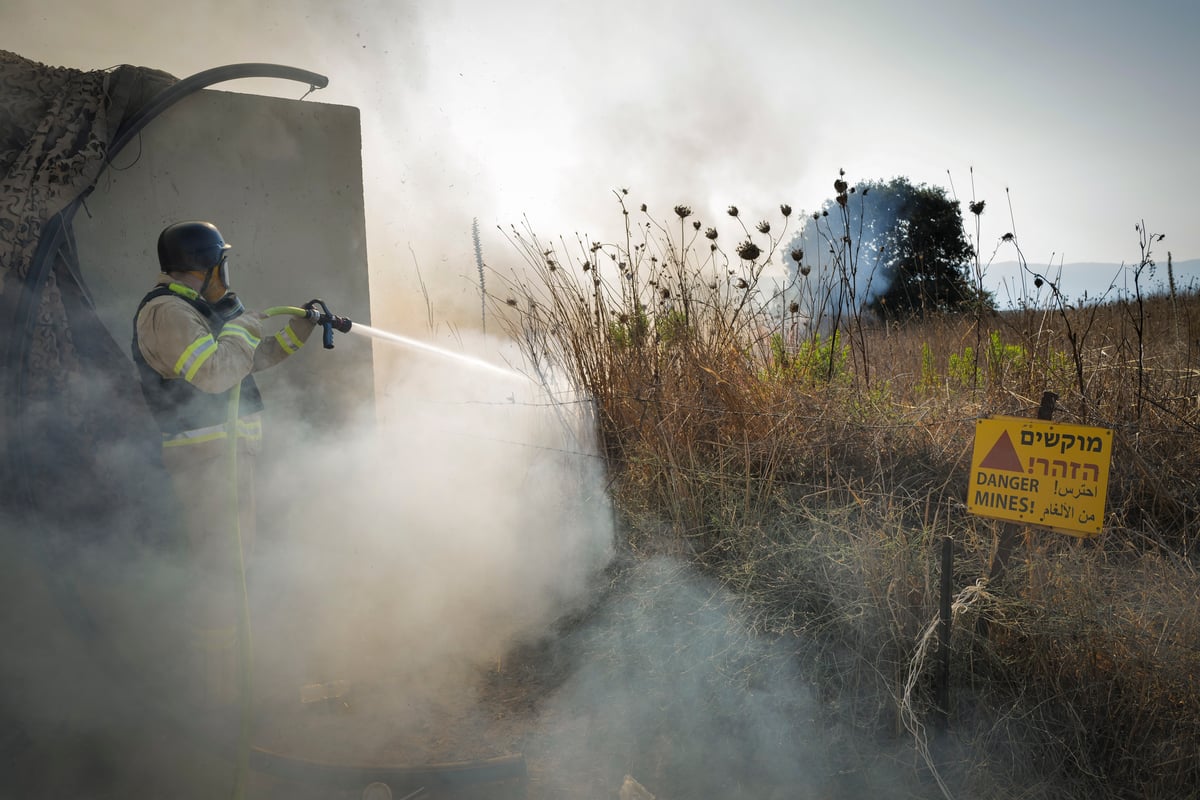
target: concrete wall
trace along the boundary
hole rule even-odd
[[[249,308],[301,304],[318,296],[335,312],[368,325],[370,304],[365,235],[359,114],[356,108],[208,90],[187,97],[157,118],[115,158],[75,222],[81,270],[103,323],[127,353],[135,307],[157,277],[156,239],[162,228],[174,221],[199,218],[215,223],[233,248],[230,254],[231,284]],[[285,363],[257,376],[268,405],[268,422],[294,417],[322,427],[340,423],[374,396],[370,339],[336,333],[335,350],[322,350],[318,328],[305,348]]]

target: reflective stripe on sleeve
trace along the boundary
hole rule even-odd
[[[300,349],[303,345],[292,329],[289,322],[282,330],[275,334],[275,339],[284,352],[290,355]]]
[[[211,334],[205,334],[194,341],[186,348],[175,364],[175,373],[190,381],[202,365],[216,351],[216,343]]]
[[[232,322],[226,323],[221,331],[218,338],[223,338],[227,336],[237,337],[248,343],[252,349],[256,349],[261,341],[260,337],[257,336],[241,325]]]

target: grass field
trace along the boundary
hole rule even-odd
[[[1196,570],[1200,475],[1200,295],[1188,289],[1147,296],[1138,293],[1161,240],[1139,228],[1143,259],[1129,267],[1133,292],[1072,304],[1042,278],[1016,311],[977,309],[888,323],[871,318],[845,289],[854,270],[867,269],[849,246],[786,287],[765,279],[786,240],[788,218],[750,230],[740,222],[736,246],[704,231],[682,205],[664,222],[633,210],[618,193],[628,232],[622,243],[546,242],[527,231],[510,234],[526,265],[489,296],[533,364],[561,369],[593,400],[627,558],[634,563],[664,554],[688,560],[742,599],[758,634],[805,640],[799,666],[820,689],[821,711],[837,729],[859,732],[840,743],[851,767],[868,770],[875,759],[905,760],[955,797],[1175,797],[1200,795],[1200,586]],[[1110,428],[1114,441],[1103,534],[1087,539],[972,516],[965,505],[975,420],[992,415],[1034,416],[1045,391],[1057,394],[1055,421]],[[945,731],[939,730],[935,696],[941,542],[953,542],[955,595]],[[1002,538],[1014,545],[999,570],[993,564]]]

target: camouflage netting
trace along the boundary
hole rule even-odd
[[[0,250],[0,345],[4,374],[1,390],[5,423],[0,430],[0,492],[10,528],[36,526],[68,535],[51,537],[53,550],[71,549],[72,541],[142,524],[135,516],[117,520],[127,496],[146,491],[145,476],[133,477],[118,465],[136,463],[135,459],[113,457],[143,447],[151,465],[157,457],[156,436],[124,348],[113,341],[96,316],[78,268],[71,223],[83,197],[105,168],[110,143],[135,113],[176,79],[164,73],[128,65],[102,71],[84,71],[43,65],[0,50]]]

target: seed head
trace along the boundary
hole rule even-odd
[[[714,227],[710,227],[706,229],[704,236],[710,240],[714,240],[719,236],[717,231]]]
[[[808,264],[804,264],[800,266],[800,272],[802,276],[808,276],[811,271],[811,266]]]
[[[518,305],[518,301],[514,298],[510,297],[505,301],[508,306],[515,307]]]
[[[702,223],[698,220],[693,221],[693,226],[694,230],[699,231],[701,227]]]
[[[821,212],[821,216],[823,217],[827,217],[828,215],[828,210],[823,209]]]
[[[969,205],[969,209],[971,213],[977,216],[981,215],[983,213],[985,206],[985,201],[981,200],[976,202],[971,202]]]
[[[1043,278],[1039,276],[1036,276],[1034,282],[1035,287],[1040,289],[1044,283]]]
[[[738,217],[739,212],[736,206],[730,205],[727,210],[727,214],[732,217]]]
[[[837,195],[836,200],[837,203],[844,208],[846,207],[848,200],[848,196],[845,192]]]
[[[789,312],[794,314],[798,312],[800,307],[798,302],[792,301],[789,305]]]
[[[692,209],[685,205],[678,205],[674,207],[674,211],[681,219],[685,219],[692,214]]]
[[[643,202],[640,206],[640,211],[642,212],[646,212],[647,210],[647,205]]]
[[[1001,237],[1001,241],[1005,241],[1006,242],[1014,240],[1014,233],[1008,232]]]
[[[790,255],[793,261],[800,263],[803,259],[804,254],[803,250],[799,248],[795,248],[790,251]]]
[[[748,284],[746,280],[740,277],[736,282],[736,286],[740,289],[744,289],[748,288]]]
[[[792,207],[787,204],[782,204],[780,207],[781,214],[786,218],[790,217],[792,211]]]
[[[848,188],[848,183],[840,178],[835,180],[834,185],[835,190],[838,194],[842,194],[846,192]]]
[[[663,286],[659,291],[660,295],[663,300],[669,300],[671,296],[671,292],[669,288]]]
[[[748,239],[737,246],[736,251],[740,257],[746,260],[752,261],[757,259],[761,253],[760,248],[752,241]]]
[[[765,220],[761,220],[756,227],[759,232],[765,234],[769,234],[771,227],[769,221]]]

